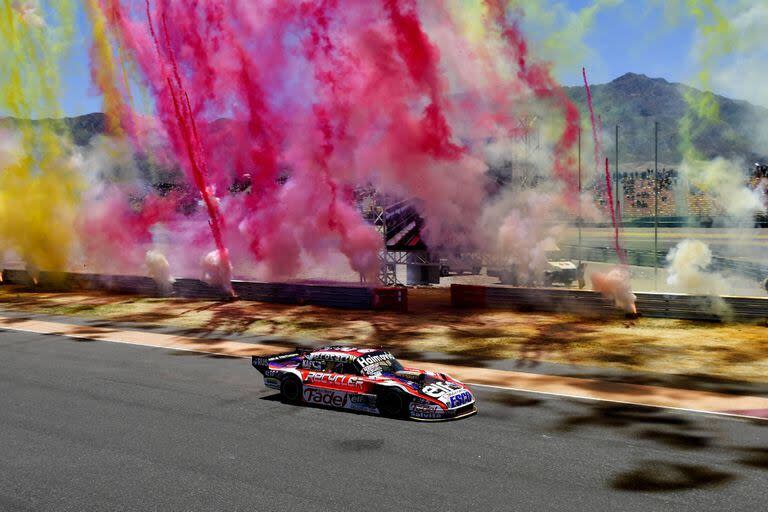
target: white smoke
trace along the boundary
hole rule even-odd
[[[79,170],[82,177],[88,182],[90,186],[99,189],[106,185],[134,183],[139,179],[139,171],[135,161],[133,148],[127,139],[98,135],[94,136],[87,147],[72,147],[71,160],[72,166]]]
[[[674,291],[699,295],[705,295],[711,298],[708,307],[709,311],[723,317],[729,317],[732,312],[729,306],[721,297],[729,288],[727,281],[721,274],[707,270],[712,263],[712,253],[707,244],[698,240],[687,239],[681,242],[675,247],[671,249],[667,256],[668,266],[668,275],[667,284],[671,286]]]
[[[149,276],[156,282],[159,289],[162,294],[169,294],[173,289],[174,278],[171,276],[169,263],[167,259],[161,252],[151,249],[146,252],[145,259],[145,264],[147,268]]]
[[[764,189],[757,189],[753,190],[746,186],[746,177],[743,170],[748,167],[742,162],[736,162],[719,157],[709,161],[684,161],[680,170],[692,183],[714,197],[718,204],[725,212],[739,220],[750,220],[755,213],[765,210]]]
[[[712,253],[707,244],[698,240],[687,239],[682,241],[675,247],[671,249],[666,258],[668,263],[668,273],[667,284],[671,286],[675,292],[713,296],[725,294],[728,288],[727,282],[721,274],[707,270],[712,262]]]
[[[562,234],[564,226],[553,221],[557,196],[540,191],[530,190],[524,192],[510,191],[493,205],[486,209],[482,221],[486,235],[491,238],[489,246],[495,248],[495,253],[502,264],[513,264],[521,279],[530,281],[541,275],[547,265],[547,253],[557,247],[556,243]]]
[[[221,258],[218,250],[214,250],[206,254],[202,259],[201,264],[203,271],[203,280],[210,285],[223,288],[227,293],[232,293],[231,283],[232,275],[232,265],[225,265]]]

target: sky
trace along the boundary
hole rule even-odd
[[[589,26],[580,27],[572,22],[571,33],[553,37],[558,22],[568,22],[575,13],[596,3],[588,0],[548,0],[539,17],[546,17],[551,14],[558,19],[537,24],[535,15],[526,21],[530,36],[535,40],[542,40],[539,54],[553,62],[556,77],[565,85],[582,85],[581,66],[587,67],[591,84],[608,82],[628,72],[640,73],[656,78],[664,78],[672,82],[694,83],[696,68],[691,56],[696,36],[696,29],[691,19],[681,18],[673,25],[666,20],[659,2],[640,0],[602,0],[607,4],[599,9]],[[63,65],[61,105],[65,115],[72,116],[101,110],[101,100],[90,79],[88,51],[90,40],[87,18],[81,8],[78,14],[76,36],[68,56]],[[749,93],[726,85],[714,83],[713,89],[717,93],[766,105],[762,98],[749,97]],[[542,4],[541,0],[537,0],[534,4]]]
[[[672,82],[689,82],[696,69],[690,59],[691,49],[695,39],[695,26],[691,20],[683,20],[675,26],[670,26],[658,4],[654,7],[641,0],[631,0],[620,6],[601,9],[583,40],[587,49],[580,62],[557,64],[558,79],[565,85],[582,85],[581,66],[588,68],[590,82],[605,83],[629,72],[643,74],[655,78],[664,78]],[[573,10],[581,9],[593,3],[585,0],[568,0],[567,5]]]

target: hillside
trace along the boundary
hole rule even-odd
[[[619,162],[648,162],[654,159],[653,136],[654,121],[659,121],[659,157],[661,162],[676,163],[681,160],[680,149],[679,122],[688,110],[684,96],[688,91],[695,95],[702,95],[702,91],[677,83],[672,83],[660,78],[651,78],[640,74],[628,73],[608,83],[591,86],[595,113],[602,116],[608,143],[606,149],[612,158],[614,126],[620,124]],[[695,141],[696,148],[707,158],[718,156],[744,159],[748,162],[766,158],[768,147],[759,145],[760,126],[768,126],[768,109],[756,106],[744,101],[734,100],[721,96],[714,96],[720,107],[721,123],[706,128]],[[589,116],[584,86],[566,87],[567,94],[579,107],[585,119]]]
[[[106,116],[101,113],[91,113],[83,115],[54,120],[46,119],[29,121],[16,119],[11,117],[0,118],[0,127],[13,128],[24,122],[32,123],[33,126],[38,124],[45,123],[53,125],[56,132],[62,133],[66,132],[71,134],[72,139],[74,143],[80,146],[84,146],[88,144],[94,136],[104,132],[106,124]]]
[[[661,162],[677,165],[681,159],[679,147],[680,141],[678,126],[687,109],[684,96],[687,91],[699,96],[704,93],[685,85],[639,74],[628,73],[608,83],[592,85],[591,89],[595,111],[601,115],[605,126],[606,151],[613,158],[613,137],[615,124],[620,124],[620,161],[627,165],[631,162],[652,162],[654,157],[653,146],[653,121],[659,121],[659,158]],[[768,109],[753,105],[745,101],[734,100],[721,96],[715,96],[721,111],[721,122],[704,130],[695,142],[697,147],[706,158],[721,156],[743,159],[748,162],[768,159]],[[105,128],[105,116],[99,112],[56,121],[46,120],[31,123],[56,123],[58,130],[69,129],[75,143],[82,146],[87,145],[94,136],[103,132]],[[581,110],[584,119],[589,119],[584,86],[565,87],[567,94]],[[22,121],[11,118],[0,119],[0,127],[16,124]]]

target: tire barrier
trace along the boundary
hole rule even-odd
[[[272,283],[234,280],[232,285],[236,298],[245,300],[297,305],[313,305],[347,309],[407,311],[407,288],[368,287],[350,284]],[[2,271],[2,283],[20,285],[40,290],[61,292],[83,290],[102,290],[110,292],[151,296],[165,295],[152,278],[141,276],[89,274],[62,272],[40,272],[36,279],[24,270],[7,269]],[[180,278],[174,281],[171,295],[176,297],[219,300],[233,300],[230,296],[221,289],[196,279]]]
[[[529,288],[494,285],[483,286],[454,284],[451,288],[451,300],[454,307],[472,308],[510,309],[523,311],[565,312],[588,316],[619,318],[625,316],[624,312],[616,308],[613,303],[596,292],[584,290],[548,288]],[[735,320],[753,322],[768,321],[768,297],[735,297],[731,296],[715,297],[666,293],[636,293],[637,299],[636,305],[640,315],[650,317],[713,321]]]

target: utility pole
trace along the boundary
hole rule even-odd
[[[615,197],[616,207],[615,205],[617,220],[617,224],[620,228],[622,224],[621,219],[620,201],[619,190],[619,147],[618,143],[619,131],[619,126],[618,123],[615,127],[615,163],[614,161],[615,177],[614,179],[615,183]]]
[[[654,145],[655,149],[654,168],[654,189],[655,197],[654,232],[654,272],[655,290],[658,291],[658,211],[659,189],[658,162],[658,131],[659,125],[658,121],[655,121],[654,130]]]

